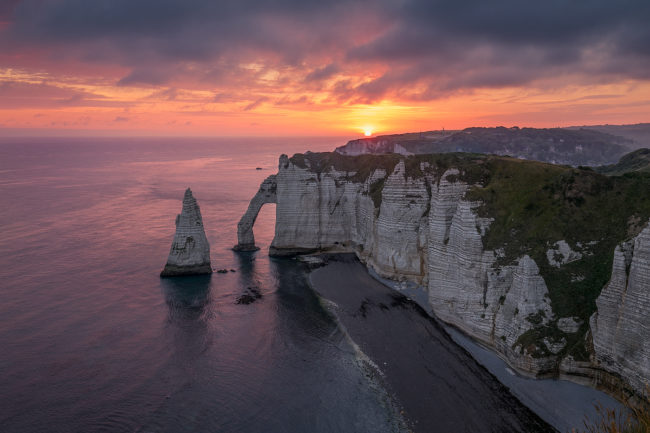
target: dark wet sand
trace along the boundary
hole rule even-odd
[[[383,375],[384,384],[404,411],[415,432],[457,433],[466,432],[478,433],[485,432],[552,432],[557,431],[520,403],[495,377],[473,359],[466,350],[457,345],[437,322],[415,303],[372,278],[355,256],[347,255],[326,256],[327,265],[313,271],[310,277],[314,289],[324,298],[335,303],[335,314],[356,344],[379,368]]]

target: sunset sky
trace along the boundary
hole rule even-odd
[[[650,121],[650,0],[548,0],[535,2],[520,0],[379,0],[375,1],[327,0],[0,0],[0,135],[168,135],[191,136],[336,135],[361,136],[366,128],[378,133],[504,125],[547,127],[606,123],[625,124]]]

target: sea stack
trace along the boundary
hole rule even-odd
[[[182,212],[176,218],[176,230],[166,265],[161,273],[161,277],[181,276],[207,274],[212,274],[210,259],[210,249],[205,233],[199,206],[189,187],[184,193]]]

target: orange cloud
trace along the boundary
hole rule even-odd
[[[370,127],[374,134],[472,126],[519,125],[547,127],[579,124],[648,122],[650,109],[650,40],[643,0],[631,0],[625,6],[601,3],[587,7],[578,3],[556,7],[552,2],[531,4],[506,0],[493,2],[487,10],[484,1],[472,0],[462,6],[454,0],[397,2],[337,0],[330,2],[303,0],[260,1],[248,0],[221,9],[212,0],[154,2],[111,2],[101,14],[92,3],[62,0],[32,0],[11,0],[0,9],[0,126],[0,134],[74,130],[91,134],[190,135],[359,135]]]

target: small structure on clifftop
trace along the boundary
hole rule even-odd
[[[189,187],[184,194],[182,211],[176,218],[176,230],[166,265],[161,273],[161,277],[207,274],[212,273],[209,244],[206,237],[199,206]]]

